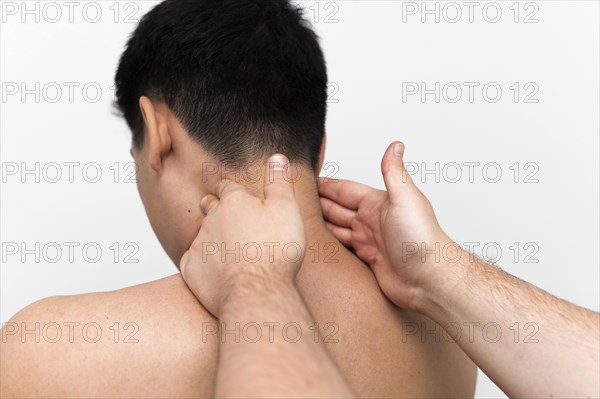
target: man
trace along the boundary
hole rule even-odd
[[[296,197],[305,228],[307,252],[296,280],[298,289],[316,323],[310,326],[290,324],[302,335],[310,334],[323,343],[352,390],[359,396],[384,397],[472,397],[475,383],[475,367],[457,345],[440,338],[440,327],[425,317],[396,307],[382,294],[371,271],[330,233],[322,217],[316,183],[325,150],[324,139],[327,76],[324,59],[314,34],[287,0],[220,0],[186,1],[166,0],[141,19],[122,56],[116,76],[117,103],[132,131],[138,189],[153,229],[170,258],[177,264],[196,236],[204,219],[199,204],[204,195],[216,193],[218,182],[225,178],[236,180],[260,197],[264,178],[260,173],[268,156],[278,151],[288,156],[293,166]],[[168,278],[112,292],[49,298],[32,304],[13,317],[3,331],[1,347],[2,397],[201,397],[212,395],[219,339],[251,339],[247,329],[227,326],[218,335],[211,303],[200,304],[178,273]],[[295,338],[287,323],[275,320],[262,331],[291,340]],[[230,246],[227,261],[237,262],[236,256],[248,255]],[[57,340],[47,332],[58,325],[67,337]]]

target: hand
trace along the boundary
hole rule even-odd
[[[217,196],[210,194],[204,197],[201,202],[201,209],[206,214],[198,235],[187,252],[182,257],[180,264],[181,273],[189,288],[205,307],[214,315],[218,317],[222,302],[236,286],[245,285],[254,294],[259,294],[252,288],[257,284],[294,284],[294,280],[303,260],[306,239],[304,227],[298,206],[295,200],[293,183],[284,177],[290,163],[284,155],[273,155],[265,165],[264,190],[264,200],[250,195],[242,185],[229,180],[221,181],[217,187]]]
[[[430,202],[415,185],[406,170],[403,161],[404,145],[400,142],[394,142],[389,146],[384,155],[381,167],[387,191],[379,190],[351,181],[343,181],[319,178],[319,189],[321,204],[325,218],[331,231],[344,245],[354,248],[356,254],[371,267],[382,290],[390,300],[399,306],[411,310],[416,310],[419,291],[425,287],[436,265],[444,261],[444,252],[458,251],[458,245],[454,244],[442,230],[438,223]],[[436,251],[435,255],[425,251]]]

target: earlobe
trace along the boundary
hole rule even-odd
[[[141,96],[139,100],[139,105],[145,124],[145,128],[147,135],[149,149],[148,156],[148,161],[150,166],[156,173],[160,173],[162,169],[162,159],[169,151],[171,147],[171,140],[166,122],[162,116],[157,112],[151,100],[145,96]]]

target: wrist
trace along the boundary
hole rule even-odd
[[[452,298],[456,295],[460,295],[467,277],[469,267],[471,267],[475,261],[474,256],[463,249],[456,243],[449,239],[446,241],[441,241],[441,255],[434,261],[428,261],[426,265],[427,271],[419,281],[414,290],[414,298],[415,310],[419,313],[423,314],[437,321],[446,315],[451,312],[451,308],[453,302]]]
[[[291,264],[277,260],[268,264],[253,263],[251,264],[238,265],[235,269],[231,269],[224,279],[224,285],[229,290],[242,290],[246,287],[252,287],[259,290],[266,290],[270,288],[280,287],[287,288],[295,284],[295,278],[298,270],[292,270]]]
[[[229,309],[244,309],[254,307],[264,307],[288,295],[296,290],[295,275],[287,273],[279,273],[268,270],[259,269],[257,270],[249,270],[239,271],[226,279],[226,281],[222,286],[220,303],[221,311]]]

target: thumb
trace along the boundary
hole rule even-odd
[[[264,192],[265,200],[271,197],[276,197],[294,199],[294,189],[292,180],[288,177],[289,161],[287,157],[281,154],[273,154],[268,160],[265,167]]]
[[[387,149],[382,160],[381,167],[382,172],[386,188],[389,194],[392,203],[398,203],[403,193],[407,190],[411,190],[415,187],[411,177],[406,170],[403,159],[404,150],[405,148],[402,142],[397,141],[390,144]]]

